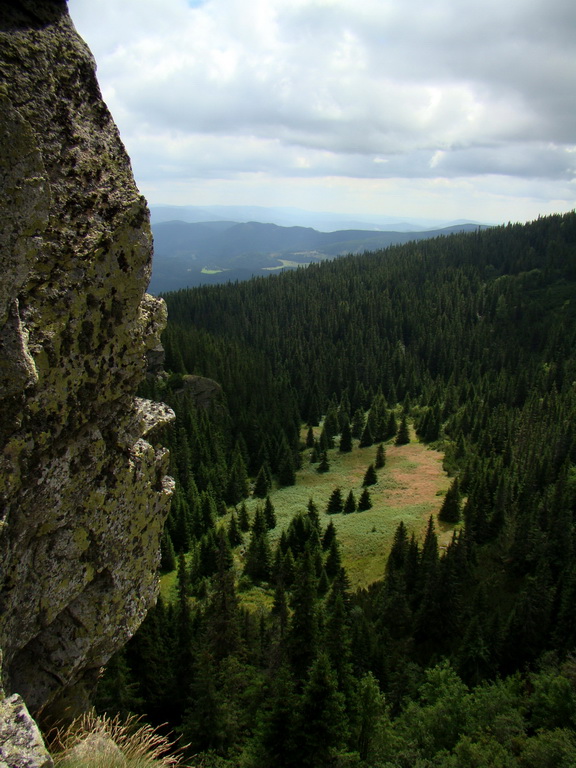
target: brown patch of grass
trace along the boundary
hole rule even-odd
[[[373,507],[369,510],[348,515],[333,515],[331,519],[336,527],[342,548],[343,560],[353,587],[365,586],[382,577],[386,561],[396,528],[401,520],[421,540],[425,532],[430,514],[436,516],[450,482],[442,467],[443,454],[418,442],[414,441],[404,446],[386,445],[386,465],[377,471],[378,483],[369,488]],[[351,453],[340,454],[337,448],[328,452],[330,471],[320,475],[308,461],[309,451],[304,452],[304,467],[298,472],[296,486],[277,489],[270,494],[275,507],[278,524],[271,537],[274,541],[296,513],[305,510],[309,497],[313,498],[321,514],[321,524],[325,528],[331,518],[324,511],[333,488],[340,487],[344,500],[351,489],[358,500],[362,490],[362,483],[367,466],[375,461],[377,445],[360,449],[356,444]],[[440,546],[447,545],[452,535],[453,527],[437,526]],[[248,505],[249,509],[256,508],[253,499]]]

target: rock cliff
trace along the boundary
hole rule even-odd
[[[138,626],[156,596],[159,541],[173,483],[167,476],[167,453],[155,443],[157,429],[174,417],[169,408],[135,398],[135,390],[145,374],[147,351],[156,349],[165,320],[164,303],[145,294],[150,275],[152,244],[146,203],[136,189],[128,157],[97,86],[93,57],[75,31],[63,0],[25,0],[0,4],[0,408],[0,648],[3,653],[2,677],[6,695],[20,693],[33,714],[55,717],[81,709],[102,665]]]

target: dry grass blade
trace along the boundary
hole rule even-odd
[[[174,768],[181,764],[181,759],[175,752],[174,742],[150,725],[142,724],[136,715],[123,720],[118,716],[113,717],[97,715],[93,712],[89,712],[74,720],[70,725],[56,730],[50,738],[55,766],[62,768]]]

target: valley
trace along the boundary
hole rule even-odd
[[[349,230],[321,232],[310,227],[294,226],[289,227],[255,221],[241,222],[219,220],[192,222],[173,220],[153,222],[154,246],[153,270],[149,291],[154,294],[200,285],[246,280],[256,276],[267,276],[283,270],[295,269],[351,253],[356,254],[391,245],[485,228],[481,225],[469,223],[436,229],[399,231]]]
[[[576,568],[576,393],[576,213],[531,222],[420,240],[311,264],[306,269],[280,270],[276,277],[198,286],[165,294],[170,319],[163,335],[167,373],[148,379],[140,394],[169,404],[177,419],[164,433],[176,487],[162,542],[162,598],[102,679],[95,705],[144,712],[151,723],[170,722],[207,768],[332,765],[401,768],[413,765],[539,768],[545,764],[570,768],[576,758],[574,677]],[[484,719],[485,706],[506,724],[496,731]],[[563,694],[539,704],[550,686]]]

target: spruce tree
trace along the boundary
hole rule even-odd
[[[322,548],[324,551],[329,550],[332,542],[336,537],[336,529],[332,520],[330,520],[325,530],[324,534],[322,538]]]
[[[374,442],[369,423],[367,422],[360,439],[359,446],[362,448],[371,446]]]
[[[250,525],[248,513],[247,508],[245,503],[242,503],[238,515],[238,524],[241,531],[246,532],[250,530]]]
[[[307,546],[297,565],[294,583],[290,600],[292,611],[289,626],[286,646],[298,686],[302,686],[309,668],[316,655],[320,638],[319,631],[317,596],[317,580],[312,556]]]
[[[338,748],[345,746],[348,730],[348,723],[345,713],[345,703],[343,694],[338,691],[338,685],[336,676],[325,653],[320,653],[314,662],[300,700],[298,738],[301,753],[300,764],[303,768],[317,768],[332,765]]]
[[[311,496],[307,504],[307,508],[308,516],[311,522],[316,529],[319,536],[321,533],[321,527],[318,508]]]
[[[160,569],[164,572],[170,572],[176,569],[176,556],[172,540],[166,527],[162,533],[161,544],[161,556]]]
[[[365,421],[365,417],[364,412],[361,408],[357,408],[354,413],[351,424],[351,433],[353,438],[360,439],[364,429]]]
[[[401,445],[408,444],[410,441],[408,426],[406,416],[407,415],[403,414],[401,420],[400,426],[397,433],[396,437],[395,444],[399,446]]]
[[[461,516],[461,504],[458,480],[456,477],[446,493],[444,500],[438,515],[438,519],[443,522],[454,524],[460,522]]]
[[[352,436],[349,423],[347,421],[343,426],[340,439],[339,450],[341,452],[352,452]]]
[[[267,496],[264,508],[264,516],[266,523],[267,528],[270,530],[276,527],[276,519],[275,510],[270,498],[270,496]]]
[[[363,481],[362,486],[365,487],[376,484],[378,481],[377,475],[373,464],[370,464],[367,469]]]
[[[281,570],[284,583],[287,589],[291,588],[294,582],[296,571],[296,565],[291,547],[289,547],[282,557]]]
[[[288,448],[279,460],[278,469],[278,474],[277,474],[279,483],[283,486],[290,486],[295,484],[296,480],[295,467],[292,449]]]
[[[284,662],[271,678],[269,700],[268,705],[264,710],[257,727],[252,745],[252,758],[249,768],[299,768],[300,764],[298,756],[299,725],[297,721],[298,703],[299,699],[296,693],[292,671]]]
[[[340,488],[335,488],[332,492],[328,502],[326,510],[327,514],[337,514],[343,512],[343,506],[342,493]]]
[[[379,469],[385,466],[386,457],[384,445],[381,442],[378,446],[376,455],[375,464],[375,469]]]
[[[255,512],[254,517],[251,528],[253,533],[260,534],[266,533],[268,529],[263,509],[259,505]]]
[[[246,467],[241,452],[238,447],[235,450],[228,478],[226,490],[225,501],[232,506],[248,496],[248,481]]]
[[[317,468],[317,473],[323,473],[328,472],[330,467],[326,451],[322,451],[320,462]]]
[[[319,596],[324,596],[328,591],[330,584],[328,576],[325,568],[323,567],[321,570],[320,576],[318,580],[318,584],[317,589]]]
[[[358,511],[365,511],[371,508],[372,504],[370,494],[367,487],[365,487],[362,492],[359,499],[358,504]]]
[[[272,570],[271,565],[271,555],[267,532],[253,528],[249,544],[246,552],[246,556],[243,573],[257,583],[261,581],[266,581],[270,580]]]
[[[309,448],[313,448],[315,444],[315,440],[313,428],[310,426],[307,432],[306,443],[306,447]]]
[[[270,479],[268,469],[264,463],[259,470],[255,481],[253,493],[255,497],[265,498],[270,489]]]
[[[392,410],[389,415],[387,427],[386,432],[386,439],[389,440],[397,434],[398,429],[396,417],[394,411]]]
[[[341,560],[340,549],[337,540],[333,538],[330,545],[325,565],[325,570],[328,577],[332,579],[337,575],[342,565]]]
[[[356,511],[357,506],[353,491],[351,490],[348,495],[346,501],[344,505],[343,512],[344,514],[348,514],[352,513]]]
[[[232,548],[239,546],[243,541],[243,537],[239,527],[238,520],[236,513],[232,512],[228,528],[228,539]]]
[[[317,441],[319,451],[324,452],[333,447],[333,442],[330,441],[326,432],[323,428]]]

